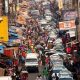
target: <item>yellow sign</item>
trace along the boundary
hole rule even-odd
[[[58,5],[59,9],[62,9],[63,7],[63,0],[58,0]]]
[[[8,40],[8,17],[4,16],[1,16],[0,19],[0,42],[7,42]]]

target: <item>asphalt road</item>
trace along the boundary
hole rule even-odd
[[[35,80],[37,76],[37,75],[42,73],[43,67],[41,66],[39,66],[39,72],[35,73],[37,72],[30,72],[28,78],[28,80]]]

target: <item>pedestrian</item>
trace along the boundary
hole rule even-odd
[[[52,80],[56,80],[55,73],[53,73],[52,76]]]
[[[48,69],[45,67],[43,70],[43,75],[44,79],[48,80]]]
[[[66,53],[68,54],[72,54],[72,49],[69,43],[67,46],[66,44]]]
[[[46,67],[49,68],[49,58],[50,57],[46,56],[45,63],[46,63]]]
[[[21,80],[20,76],[18,76],[20,75],[16,76],[16,80]]]
[[[48,80],[52,80],[52,73],[53,72],[49,71]]]
[[[41,55],[42,65],[45,66],[45,55],[43,54]]]
[[[42,76],[40,75],[39,74],[36,78],[36,80],[43,80]]]
[[[55,72],[55,76],[56,80],[59,80],[59,78]]]

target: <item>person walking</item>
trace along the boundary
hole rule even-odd
[[[48,80],[48,69],[45,67],[43,70],[43,75],[44,79]]]
[[[40,75],[39,74],[36,78],[36,80],[43,80],[42,76]]]

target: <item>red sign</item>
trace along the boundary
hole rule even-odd
[[[7,49],[9,50],[4,50],[4,55],[5,55],[9,57],[13,57],[13,49]]]

